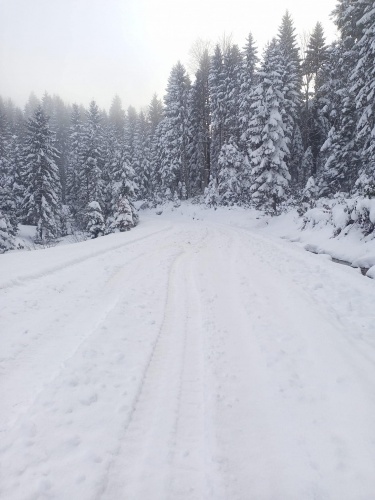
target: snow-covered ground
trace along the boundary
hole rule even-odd
[[[0,256],[0,494],[2,500],[54,499],[153,500],[203,499],[220,500],[373,500],[375,492],[375,281],[363,277],[359,271],[305,251],[302,245],[275,236],[292,230],[292,224],[258,219],[258,213],[239,209],[213,211],[185,205],[157,216],[152,210],[142,213],[140,225],[130,232],[34,252],[13,252]]]

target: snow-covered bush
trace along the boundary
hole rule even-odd
[[[347,234],[354,228],[360,231],[364,236],[373,235],[375,238],[375,199],[361,198],[347,198],[338,194],[332,199],[321,199],[317,200],[314,207],[306,211],[303,215],[302,229],[316,227],[320,228],[327,225],[332,227],[332,235],[335,237],[342,233]]]
[[[361,228],[362,232],[367,236],[373,232],[375,237],[375,199],[361,198],[356,201],[350,215],[352,220],[356,226]]]
[[[96,238],[104,235],[105,226],[101,208],[98,202],[93,201],[88,204],[86,215],[86,219],[87,223],[86,227],[88,231],[92,238]]]

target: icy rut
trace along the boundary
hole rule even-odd
[[[129,234],[115,236],[109,241],[72,245],[65,260],[60,248],[33,253],[34,267],[25,280],[28,254],[9,255],[15,269],[7,272],[8,284],[21,283],[1,290],[0,343],[0,496],[1,500],[41,499],[164,500],[191,499],[234,500],[373,499],[375,487],[375,349],[374,282],[308,254],[282,242],[254,232],[211,222],[150,220]]]

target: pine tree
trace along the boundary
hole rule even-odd
[[[291,176],[295,180],[294,184],[299,187],[301,183],[301,171],[302,162],[304,154],[304,150],[301,131],[298,123],[295,128],[292,140],[290,147],[291,155],[290,153],[289,170]],[[304,181],[302,183],[304,186]]]
[[[238,145],[241,133],[241,129],[239,119],[240,97],[242,70],[242,59],[240,51],[237,45],[231,45],[224,55],[224,76],[225,74],[224,85],[225,90],[224,99],[225,112],[224,127],[224,140],[228,142],[230,138],[233,138]]]
[[[218,167],[218,160],[222,145],[224,144],[225,138],[225,129],[224,125],[225,119],[225,104],[224,100],[225,92],[225,77],[223,65],[223,56],[219,45],[216,45],[214,53],[212,57],[209,78],[210,104],[211,118],[211,143],[210,162],[211,166],[210,171],[210,180],[214,177],[217,181]]]
[[[239,120],[241,133],[240,144],[242,150],[246,152],[248,148],[248,138],[249,124],[252,117],[251,107],[252,101],[252,91],[256,84],[256,68],[259,61],[257,54],[257,49],[251,32],[248,37],[246,45],[243,52],[243,59],[241,73],[241,82],[239,104]]]
[[[118,200],[117,204],[112,225],[112,230],[122,232],[129,230],[136,225],[137,221],[133,218],[134,209],[129,202],[126,197],[122,197]]]
[[[117,94],[113,99],[111,105],[109,112],[109,125],[113,128],[117,138],[120,140],[123,139],[124,134],[125,122],[125,113],[122,107],[121,100]]]
[[[83,151],[82,147],[83,139],[83,126],[80,111],[78,105],[74,104],[71,116],[71,124],[69,130],[69,150],[67,166],[67,178],[66,182],[67,186],[66,191],[66,197],[67,203],[71,210],[73,217],[76,218],[81,207],[81,189],[82,173]]]
[[[317,187],[313,176],[308,178],[308,179],[302,193],[298,210],[299,215],[301,216],[313,207],[318,196],[319,189]]]
[[[331,72],[330,78],[328,78],[323,89],[325,91],[326,103],[323,111],[330,123],[330,129],[327,140],[322,147],[325,158],[325,163],[319,179],[321,195],[329,196],[338,191],[352,192],[358,175],[361,145],[356,134],[356,127],[358,120],[358,114],[356,108],[354,89],[348,77],[352,74],[357,62],[359,53],[358,42],[363,36],[363,28],[359,22],[363,15],[366,1],[339,0],[334,13],[334,20],[340,31],[340,41],[333,45],[329,53],[330,58],[328,62]]]
[[[158,98],[156,94],[154,94],[152,99],[148,108],[148,118],[150,123],[151,133],[152,138],[155,134],[157,128],[163,117],[163,105],[162,101]]]
[[[324,142],[327,132],[324,128],[319,112],[319,106],[317,105],[316,92],[323,83],[322,76],[324,74],[324,67],[328,59],[328,48],[325,42],[324,31],[322,25],[318,21],[310,37],[302,67],[304,82],[304,104],[301,122],[303,142],[307,147],[311,147],[313,158],[313,172],[316,172],[316,165],[317,159],[320,149]]]
[[[80,209],[82,213],[90,201],[102,202],[103,192],[102,171],[104,164],[103,137],[103,132],[101,124],[102,119],[97,105],[94,100],[90,104],[89,110],[86,114],[86,122],[83,128],[82,140],[81,167],[79,173],[80,177],[79,181],[80,187]]]
[[[300,55],[293,21],[288,10],[283,17],[278,36],[278,41],[280,50],[282,57],[281,61],[283,70],[282,75],[284,101],[283,120],[285,124],[285,137],[291,145],[296,127],[300,121],[301,106],[302,100],[301,95],[302,79]],[[287,164],[296,163],[296,159],[292,157],[292,149],[286,155],[286,160]]]
[[[237,146],[234,138],[231,138],[228,143],[223,145],[219,157],[219,161],[218,188],[221,204],[230,206],[242,203],[242,183],[241,183],[243,164],[244,159]]]
[[[185,69],[179,61],[173,68],[168,81],[167,92],[165,99],[165,103],[163,125],[163,136],[162,140],[163,154],[161,161],[161,170],[160,174],[163,193],[168,196],[168,192],[173,198],[173,193],[182,189],[179,186],[185,186],[187,192],[187,196],[190,197],[190,182],[188,154],[188,98],[190,86],[190,81]]]
[[[12,236],[16,235],[18,228],[18,224],[16,200],[14,189],[15,181],[14,176],[15,172],[11,161],[10,150],[12,139],[9,124],[7,120],[3,106],[0,106],[0,210],[7,219],[8,229]]]
[[[220,198],[217,181],[215,177],[211,177],[211,179],[204,193],[204,200],[205,204],[209,207],[217,207],[217,206],[220,202]]]
[[[312,176],[313,168],[313,157],[312,150],[311,146],[309,146],[304,153],[301,163],[300,169],[298,173],[298,180],[299,186],[305,186],[307,179],[308,179]]]
[[[209,80],[210,58],[207,49],[201,55],[199,62],[199,67],[195,76],[195,80],[190,92],[188,105],[189,109],[188,115],[189,129],[189,138],[190,184],[193,195],[202,194],[207,185],[210,174],[210,129],[211,125],[210,108]]]
[[[355,97],[356,107],[358,111],[358,119],[356,129],[356,136],[357,144],[360,144],[361,167],[357,184],[357,188],[361,193],[371,197],[375,197],[375,104],[374,88],[375,68],[374,62],[375,50],[375,7],[373,1],[361,0],[361,8],[364,8],[363,16],[357,23],[357,28],[363,36],[358,42],[356,51],[359,55],[359,59],[352,73],[351,80]]]
[[[151,189],[151,172],[150,151],[151,143],[150,145],[151,135],[150,124],[146,118],[145,114],[142,111],[138,116],[135,133],[134,142],[134,159],[133,163],[137,186],[138,188],[138,199],[142,200],[146,199],[150,199],[151,195],[150,191]]]
[[[252,168],[252,182],[251,189],[252,199],[256,206],[270,212],[276,213],[281,202],[286,199],[290,176],[284,159],[289,152],[287,144],[288,139],[285,134],[287,128],[283,121],[285,114],[285,101],[283,91],[283,61],[279,46],[274,39],[265,50],[263,62],[259,75],[259,82],[253,93],[253,102],[251,107],[253,115],[249,129],[250,145],[249,156]]]
[[[26,221],[37,226],[36,233],[36,240],[42,242],[57,236],[59,232],[58,222],[59,216],[61,196],[61,187],[56,159],[58,158],[58,152],[54,146],[53,135],[49,128],[48,121],[41,107],[38,107],[33,117],[29,119],[27,126],[28,131],[24,151],[26,174],[26,188],[23,206],[24,217]]]
[[[8,250],[10,250],[14,248],[14,239],[11,233],[10,227],[9,226],[9,222],[6,216],[0,211],[0,253],[4,253]]]
[[[99,202],[93,201],[88,204],[86,213],[87,227],[86,225],[87,230],[93,239],[104,235],[105,227],[104,220]]]

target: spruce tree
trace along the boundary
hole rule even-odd
[[[259,75],[259,82],[253,93],[253,100],[251,108],[253,117],[250,123],[249,137],[250,143],[249,157],[251,162],[252,172],[252,184],[250,189],[253,203],[259,208],[263,208],[268,212],[276,213],[281,202],[286,199],[290,177],[286,163],[285,158],[288,153],[288,139],[286,135],[287,126],[283,122],[286,104],[283,92],[283,55],[278,44],[275,39],[266,48],[263,61]]]
[[[195,76],[195,81],[190,91],[188,106],[189,145],[190,177],[191,190],[193,195],[202,194],[205,188],[207,187],[210,174],[210,152],[211,126],[210,105],[209,82],[210,59],[207,49],[201,55],[199,62],[199,67]]]
[[[101,208],[99,203],[95,201],[91,201],[87,207],[86,214],[86,218],[87,224],[86,228],[88,232],[93,239],[104,235],[105,225],[103,216]]]
[[[18,228],[18,224],[16,200],[16,194],[14,190],[15,184],[15,166],[12,164],[10,152],[12,140],[9,124],[5,114],[5,109],[0,105],[0,210],[7,219],[8,229],[13,236],[16,235]]]
[[[358,115],[358,119],[356,129],[356,140],[360,147],[361,166],[357,183],[357,188],[359,192],[371,197],[375,197],[375,102],[374,90],[375,68],[374,62],[375,52],[375,10],[373,1],[362,0],[361,7],[365,7],[362,18],[357,23],[357,28],[362,35],[357,45],[357,51],[359,55],[358,61],[352,73],[351,79]]]
[[[151,198],[151,162],[150,158],[151,138],[151,126],[144,113],[142,111],[138,116],[136,126],[134,141],[134,157],[133,166],[135,174],[136,182],[138,189],[137,198],[142,200]]]
[[[25,195],[23,206],[24,219],[29,223],[36,224],[36,240],[40,242],[46,241],[57,236],[59,232],[59,217],[61,197],[61,187],[58,168],[56,161],[58,157],[58,152],[54,146],[54,138],[48,124],[48,120],[40,106],[36,110],[32,118],[29,119],[27,126],[27,136],[24,151],[26,175],[25,183],[26,187]]]
[[[324,142],[328,132],[325,128],[320,114],[317,96],[317,92],[323,84],[323,80],[325,73],[325,66],[328,60],[328,48],[325,42],[324,31],[322,25],[318,21],[310,37],[308,45],[306,50],[305,59],[302,67],[305,85],[304,106],[303,108],[301,122],[303,142],[307,147],[311,147],[313,158],[313,173],[316,173],[316,165],[320,149]]]
[[[293,21],[288,11],[283,16],[281,25],[279,29],[278,40],[281,55],[282,69],[282,78],[283,86],[282,91],[284,95],[284,101],[283,120],[285,124],[285,137],[291,145],[296,127],[300,123],[300,118],[302,98],[301,94],[302,80],[301,64],[299,50]],[[292,163],[296,163],[296,159],[292,157],[292,149],[286,155],[287,164]],[[296,180],[294,175],[293,171],[293,180]]]
[[[210,104],[211,118],[211,144],[210,161],[211,165],[210,172],[210,180],[213,176],[217,181],[218,167],[218,160],[222,145],[224,144],[225,138],[225,129],[224,125],[225,121],[225,103],[224,99],[225,93],[225,77],[223,65],[223,56],[219,45],[216,45],[214,53],[212,57],[209,78]]]
[[[81,204],[81,185],[82,177],[83,149],[83,125],[81,117],[81,113],[77,104],[74,104],[71,115],[71,123],[69,129],[69,151],[67,160],[66,199],[74,218],[76,218],[80,210]]]
[[[306,186],[305,185],[308,179],[312,176],[313,168],[313,157],[312,150],[311,146],[309,146],[304,153],[301,163],[300,169],[298,173],[298,182],[300,187]]]
[[[121,100],[117,94],[113,99],[109,111],[109,125],[113,128],[116,135],[118,139],[122,140],[124,135],[125,119],[125,113],[122,107]]]
[[[82,140],[81,166],[79,174],[80,194],[80,211],[83,213],[90,201],[94,201],[98,202],[102,201],[103,194],[102,170],[105,162],[103,147],[103,132],[101,123],[102,119],[97,104],[92,101],[86,114],[86,122],[83,127]]]
[[[162,101],[158,98],[156,94],[154,94],[148,108],[148,117],[150,125],[151,131],[151,136],[154,136],[157,128],[163,117],[163,105]]]
[[[257,49],[252,34],[250,33],[247,39],[247,43],[243,51],[242,58],[243,59],[241,71],[241,82],[239,102],[239,119],[241,135],[240,140],[241,149],[246,152],[248,145],[248,138],[249,124],[252,117],[251,107],[252,101],[252,91],[256,84],[256,68],[259,61],[257,53]]]
[[[165,103],[163,125],[163,135],[162,142],[163,154],[161,160],[161,168],[160,175],[163,193],[167,197],[173,197],[174,192],[178,192],[179,196],[182,196],[182,191],[185,187],[188,197],[190,197],[190,183],[188,149],[188,98],[190,86],[190,80],[183,65],[179,61],[172,69],[168,82],[167,93],[164,99]]]
[[[218,190],[220,198],[220,204],[230,206],[237,204],[241,204],[242,200],[242,172],[244,159],[236,144],[235,138],[230,138],[229,142],[222,146],[218,163],[219,167],[218,182]]]
[[[0,253],[5,253],[5,252],[14,248],[14,239],[11,233],[9,222],[9,221],[5,214],[4,215],[0,209]]]
[[[111,229],[114,231],[124,232],[129,230],[134,227],[137,223],[137,219],[134,215],[134,208],[126,197],[120,197],[117,202],[115,210]]]

